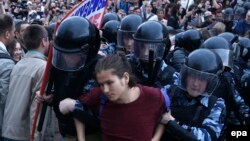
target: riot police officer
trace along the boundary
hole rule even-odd
[[[133,37],[132,36],[136,31],[140,24],[142,24],[143,20],[140,16],[133,14],[129,14],[131,15],[128,15],[122,19],[121,24],[118,30],[117,40],[118,42],[117,46],[119,50],[125,52],[122,54],[129,54],[133,51],[134,41]]]
[[[171,65],[179,72],[181,67],[184,62],[185,58],[187,57],[189,53],[196,49],[198,49],[203,41],[201,34],[198,30],[192,29],[191,29],[184,32],[182,32],[176,35],[176,43],[177,43],[174,50],[171,52],[165,60]]]
[[[247,1],[243,4],[243,8],[246,10],[244,11],[248,11],[250,8],[250,2],[248,1]]]
[[[120,21],[120,20],[119,16],[115,13],[111,12],[107,13],[106,13],[103,18],[101,26],[101,28],[109,21],[113,20]]]
[[[227,26],[226,27],[225,31],[228,32],[233,32],[234,21],[233,23],[234,12],[233,8],[229,7],[230,8],[226,8],[223,13],[224,17],[223,23]]]
[[[227,107],[227,121],[231,124],[244,124],[249,117],[249,108],[245,103],[241,96],[240,97],[239,91],[236,86],[238,85],[237,79],[234,74],[232,70],[233,68],[233,49],[231,45],[230,45],[228,41],[221,37],[212,37],[208,39],[203,43],[202,47],[209,49],[215,52],[219,55],[222,60],[224,69],[220,76],[220,84],[216,89],[213,95],[223,98]]]
[[[117,32],[117,36],[113,40],[117,41],[117,45],[116,46],[112,45],[111,46],[107,46],[103,49],[101,49],[101,52],[107,55],[115,54],[117,53],[121,55],[127,55],[131,53],[131,50],[133,50],[134,42],[132,35],[134,34],[137,29],[137,28],[143,21],[141,17],[137,15],[133,14],[130,14],[123,18],[120,23],[118,28],[117,30],[117,26],[118,24],[109,24],[110,27],[111,25],[110,29],[114,29],[111,31],[115,31],[116,34]],[[104,38],[105,36],[105,29],[103,28],[104,30]],[[106,27],[106,23],[105,25],[104,27]]]
[[[246,13],[244,8],[243,7],[239,7],[235,10],[234,15],[234,25],[233,30],[236,25],[240,20],[244,20],[245,16],[245,12]]]
[[[79,97],[83,93],[87,93],[91,87],[95,84],[93,77],[93,70],[97,59],[97,53],[99,49],[100,43],[100,38],[98,29],[86,19],[81,17],[74,16],[66,19],[60,24],[55,35],[53,53],[52,63],[52,67],[50,79],[48,86],[53,87],[54,98],[52,103],[53,107],[58,119],[60,132],[64,136],[75,136],[76,132],[72,116],[79,118],[81,121],[83,116],[81,113],[77,113],[65,115],[62,115],[59,110],[59,102],[64,99],[68,97],[75,99]]]
[[[236,53],[238,49],[237,47],[237,44],[239,40],[239,37],[236,35],[230,32],[225,32],[218,35],[218,36],[223,38],[228,41],[229,45],[229,46],[233,47],[231,48],[233,51],[233,60],[236,56],[235,52]]]
[[[218,36],[223,38],[227,40],[230,45],[231,43],[231,45],[238,42],[238,36],[230,32],[225,32],[218,35]]]
[[[242,97],[244,98],[245,102],[249,107],[250,105],[250,99],[248,95],[249,95],[250,85],[250,65],[248,64],[250,61],[250,41],[248,38],[244,37],[240,38],[239,37],[239,42],[237,48],[239,48],[238,52],[237,53],[237,57],[234,62],[234,71],[237,75],[237,78],[239,78],[240,84],[239,86],[238,84],[238,88]]]
[[[102,32],[101,38],[102,44],[101,42],[100,52],[105,56],[109,55],[116,54],[117,44],[117,35],[118,29],[120,25],[120,22],[116,20],[111,20],[107,22],[106,22],[102,28],[101,30]]]
[[[170,66],[165,63],[163,59],[169,51],[171,44],[168,36],[168,32],[165,26],[162,24],[156,21],[146,21],[139,26],[133,37],[134,39],[134,48],[133,55],[130,59],[134,73],[140,81],[141,84],[147,85],[161,87],[167,84],[171,84],[176,82],[177,76],[175,73],[176,71]]]
[[[171,102],[170,108],[171,112],[165,113],[162,118],[161,122],[165,124],[166,132],[166,140],[172,140],[170,141],[180,140],[178,141],[186,140],[190,141],[199,140],[210,141],[214,141],[218,140],[221,136],[224,128],[224,120],[217,120],[219,119],[223,119],[225,113],[223,112],[225,108],[224,100],[211,95],[217,86],[219,82],[218,75],[222,70],[222,62],[219,56],[213,52],[207,49],[197,49],[189,54],[184,63],[181,69],[180,74],[180,82],[177,86],[173,85],[169,86],[166,86],[161,90],[167,92],[165,93],[169,95]]]

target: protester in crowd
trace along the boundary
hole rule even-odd
[[[167,21],[168,20],[164,19],[165,12],[164,9],[160,8],[161,9],[157,9],[157,13],[158,21],[162,23],[163,25],[167,26]]]
[[[24,55],[27,51],[27,50],[23,42],[23,40],[22,35],[24,31],[29,25],[29,23],[25,21],[18,21],[16,24],[15,39],[16,37],[17,42],[19,42],[21,46],[22,50],[22,56],[21,54],[22,58]]]
[[[0,61],[0,141],[3,141],[2,134],[3,115],[4,113],[5,102],[8,94],[9,88],[10,75],[15,63],[12,59],[10,55],[7,50],[7,46],[14,40],[14,35],[15,27],[13,19],[8,15],[4,14],[0,14],[0,56],[1,54]]]
[[[1,0],[0,3],[0,14],[4,14],[5,12],[4,5],[3,4],[3,0]]]
[[[175,29],[179,29],[180,27],[180,21],[178,15],[178,11],[180,7],[180,5],[176,4],[176,6],[175,4],[171,10],[171,15],[168,20],[167,26],[170,26],[174,28]]]
[[[206,0],[204,4],[204,7],[205,11],[210,11],[211,9],[211,5],[210,0]]]
[[[178,14],[180,19],[183,19],[187,12],[186,9],[181,6],[180,7]]]
[[[98,113],[99,108],[99,115],[101,123],[101,127],[104,141],[112,141],[116,140],[123,141],[131,139],[140,141],[153,140],[160,140],[162,132],[160,125],[157,124],[161,116],[164,111],[165,106],[165,102],[164,97],[159,89],[136,84],[136,82],[132,73],[131,67],[127,61],[126,57],[121,57],[117,55],[109,56],[105,58],[100,60],[96,65],[95,70],[97,81],[100,86],[91,90],[89,94],[85,94],[78,98],[78,100],[75,100],[68,98],[61,101],[59,106],[60,110],[63,114],[75,113],[79,110],[83,110],[88,107],[94,111]],[[105,102],[102,104],[100,104],[100,99],[101,101],[103,96],[105,98]]]
[[[149,1],[144,3],[146,4],[144,5],[145,9],[144,14],[143,12],[143,17],[144,21],[151,20],[153,20],[158,21],[157,14],[156,16],[153,12],[152,14],[152,6]]]
[[[174,3],[168,3],[170,4],[165,5],[165,13],[164,17],[167,21],[168,19],[171,15],[172,8],[174,5]]]
[[[140,8],[139,7],[135,7],[134,10],[134,14],[138,14],[136,15],[142,16],[142,13]]]
[[[126,14],[128,14],[129,8],[134,5],[127,0],[118,0],[117,3],[118,1],[117,5],[118,9],[122,9]],[[114,6],[114,2],[112,2],[111,5],[113,4]]]
[[[188,9],[188,10],[181,20],[180,21],[180,27],[183,27],[184,30],[188,29],[193,28],[193,27],[196,23],[195,19],[197,18],[195,17],[196,13],[197,5],[195,4],[191,4]]]
[[[15,65],[11,74],[10,79],[9,92],[7,97],[6,102],[3,121],[3,136],[5,141],[12,141],[29,140],[36,106],[35,98],[35,94],[40,88],[44,72],[46,65],[46,58],[45,54],[47,54],[49,44],[47,30],[46,32],[45,28],[39,25],[32,25],[27,27],[23,34],[24,43],[28,50],[23,59],[22,59]],[[48,112],[47,117],[46,115],[44,130],[36,135],[36,140],[44,140],[53,141],[55,133],[54,120],[55,117],[52,116],[52,112]],[[48,111],[53,109],[49,108]]]
[[[11,44],[8,45],[7,49],[10,54],[10,55],[15,61],[16,62],[20,61],[22,52],[22,49],[20,43],[16,41],[18,40],[14,39]]]
[[[223,0],[212,0],[210,1],[212,4],[211,12],[213,13],[217,13],[215,11],[219,9],[221,10],[223,8],[222,1]]]
[[[221,22],[217,22],[210,30],[211,36],[216,36],[221,33],[225,32],[225,28],[226,28],[225,24]]]
[[[235,29],[234,28],[235,33],[241,36],[244,36],[247,31],[250,30],[250,10],[248,10],[246,14],[245,19],[240,21],[236,24]]]
[[[159,7],[158,8],[156,0],[152,0],[150,4],[151,4],[152,8],[151,12],[154,14],[157,14],[157,10]]]
[[[216,10],[214,16],[215,14],[215,19],[214,17],[215,22],[223,22],[223,14],[221,9],[217,9],[219,10]]]
[[[213,22],[213,18],[212,20],[213,16],[212,13],[210,11],[206,11],[204,14],[204,21],[200,27],[202,28],[206,27],[209,28],[209,27]],[[211,30],[211,27],[210,28]]]

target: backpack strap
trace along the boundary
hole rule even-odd
[[[167,92],[165,91],[167,90],[161,89],[161,93],[164,98],[165,104],[165,110],[168,112],[170,108],[170,103],[171,105],[170,100],[170,99]]]
[[[149,17],[146,17],[146,21],[150,19],[150,18],[154,16],[154,14],[152,12]]]

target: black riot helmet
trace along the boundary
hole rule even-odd
[[[233,49],[232,47],[227,40],[221,37],[215,36],[217,37],[211,37],[205,41],[202,45],[202,48],[206,48],[211,50],[217,53],[220,57],[222,61],[224,66],[231,68],[232,68],[233,62]]]
[[[133,37],[134,39],[134,56],[135,58],[143,60],[148,61],[149,57],[149,52],[152,51],[154,52],[154,59],[159,58],[161,58],[165,56],[169,50],[171,45],[169,40],[167,28],[162,24],[160,22],[154,21],[146,21],[139,26]]]
[[[173,35],[177,32],[176,31],[172,26],[166,26],[169,34]]]
[[[229,7],[225,9],[223,13],[224,15],[224,20],[225,20],[229,21],[233,19],[234,13],[234,12],[233,8]]]
[[[243,5],[244,8],[247,12],[250,8],[250,2],[245,2]]]
[[[225,39],[231,44],[238,42],[238,36],[230,32],[225,32],[220,34],[217,36],[224,38]]]
[[[184,45],[183,37],[184,33],[185,32],[179,32],[181,33],[177,33],[175,36],[175,47],[183,47]]]
[[[225,32],[218,35],[218,36],[223,38],[227,40],[229,42],[230,46],[232,46],[234,57],[235,58],[239,57],[238,56],[238,53],[236,52],[240,52],[239,51],[237,47],[237,44],[239,40],[238,41],[238,36],[230,32]]]
[[[120,26],[118,30],[117,43],[118,41],[117,46],[118,48],[122,48],[126,49],[127,52],[131,52],[132,49],[133,51],[133,47],[134,41],[132,36],[136,31],[140,24],[142,24],[143,20],[141,17],[135,14],[131,14],[126,16],[121,20],[121,22]]]
[[[234,12],[235,16],[241,16],[239,17],[244,18],[245,13],[245,9],[241,7],[239,7],[235,10],[235,14]]]
[[[188,91],[188,93],[192,93],[192,89],[191,91],[189,86],[188,88],[189,83],[200,83],[205,81],[206,85],[206,87],[204,91],[197,89],[197,91],[200,95],[211,94],[214,90],[218,84],[218,74],[222,72],[222,66],[223,68],[222,62],[219,56],[215,53],[207,49],[197,49],[189,54],[185,61],[185,62],[182,67],[180,73],[180,87],[183,89]],[[192,80],[190,79],[194,80],[196,81],[190,81]]]
[[[106,13],[103,18],[101,26],[101,29],[105,24],[106,23],[109,21],[113,20],[120,21],[120,20],[117,14],[112,12],[108,12],[110,13]]]
[[[101,30],[102,30],[102,37],[101,35],[102,40],[104,40],[106,42],[111,43],[115,43],[116,45],[117,41],[117,32],[120,25],[120,22],[115,20],[110,20],[112,21],[109,21],[106,23],[104,25]]]
[[[240,48],[240,53],[239,54],[242,59],[247,62],[249,61],[250,57],[250,39],[245,37],[243,37],[239,39],[238,47]]]
[[[197,30],[193,29],[190,29],[186,31],[183,34],[183,46],[187,51],[192,52],[194,50],[199,48],[203,41],[201,33]]]
[[[86,19],[81,17],[76,16],[72,16],[64,20],[59,26],[56,32],[55,36],[52,63],[54,67],[60,70],[67,71],[77,71],[83,68],[85,64],[95,57],[99,49],[100,45],[100,38],[98,29],[91,23]]]

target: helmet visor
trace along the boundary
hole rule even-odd
[[[217,86],[219,81],[217,75],[216,75],[212,73],[205,72],[197,70],[194,69],[189,67],[184,64],[181,69],[180,74],[180,87],[190,93],[190,91],[193,92],[199,93],[199,95],[206,94],[211,94]]]
[[[58,51],[57,49],[53,48],[53,52],[52,63],[53,66],[60,70],[67,71],[77,71],[83,68],[84,67],[87,56],[82,52],[67,53]]]
[[[117,37],[117,47],[120,48],[124,48],[127,50],[125,51],[132,52],[134,43],[134,40],[132,34],[133,36],[134,32],[129,32],[121,30],[118,30]]]
[[[159,43],[149,43],[135,40],[134,43],[134,57],[142,60],[147,61],[149,60],[149,53],[151,49],[154,53],[154,61],[157,58],[162,58],[163,56],[166,44],[161,42]]]
[[[231,68],[232,68],[233,64],[233,51],[225,49],[212,49],[212,51],[216,52],[220,57],[223,63],[223,67],[224,66]]]

